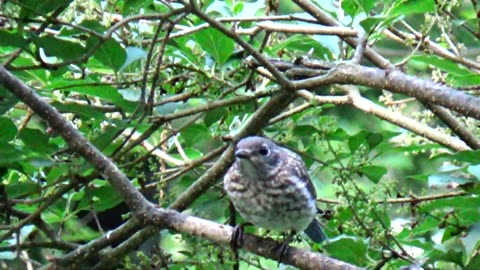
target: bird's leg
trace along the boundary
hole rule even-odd
[[[289,244],[292,240],[296,233],[293,229],[284,239],[282,243],[278,246],[278,253],[279,255],[278,260],[278,264],[280,264],[285,256],[286,256],[288,252]]]
[[[234,231],[231,238],[230,245],[234,256],[234,260],[235,262],[233,266],[233,270],[239,270],[239,254],[238,247],[243,244],[243,229],[238,225],[234,226]]]
[[[253,224],[246,222],[248,223],[243,223],[234,227],[234,231],[231,238],[230,245],[231,247],[234,251],[239,248],[243,246],[244,236],[244,228],[247,226],[252,226]]]
[[[235,263],[233,267],[234,270],[238,270],[239,268],[239,254],[238,250],[242,245],[243,247],[244,235],[244,229],[246,226],[250,226],[254,224],[248,223],[243,223],[239,225],[235,225],[230,242],[230,246],[234,255]]]

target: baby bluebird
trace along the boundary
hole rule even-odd
[[[299,155],[285,148],[278,146],[271,140],[261,137],[254,136],[242,139],[237,144],[235,154],[236,158],[235,162],[224,177],[224,186],[228,196],[237,210],[244,219],[256,226],[275,231],[287,233],[298,233],[304,231],[314,241],[319,243],[327,238],[315,216],[317,212],[316,201],[316,192],[311,182],[304,163]]]

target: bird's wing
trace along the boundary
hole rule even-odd
[[[308,190],[312,196],[313,199],[316,199],[316,191],[314,186],[311,181],[306,167],[305,164],[299,155],[292,151],[291,150],[285,149],[289,158],[289,163],[290,161],[289,167],[293,169],[291,173],[297,177],[302,181],[306,182],[306,186]]]

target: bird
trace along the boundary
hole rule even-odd
[[[293,235],[304,231],[316,244],[328,239],[315,216],[318,210],[316,204],[316,192],[308,174],[305,164],[299,155],[289,149],[279,146],[271,140],[261,136],[250,136],[239,140],[235,148],[235,161],[224,176],[224,188],[230,200],[243,219],[257,227]]]

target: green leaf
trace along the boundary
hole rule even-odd
[[[14,106],[18,101],[18,99],[9,91],[1,85],[0,86],[0,115],[2,115],[9,110],[14,107]]]
[[[480,222],[480,213],[477,209],[469,208],[458,208],[460,209],[456,209],[455,214],[457,219],[461,220],[462,225],[467,226],[471,226],[479,222]],[[457,229],[459,228],[453,227]]]
[[[468,263],[465,267],[464,269],[480,269],[480,254],[476,254]]]
[[[37,183],[30,181],[25,181],[23,182],[19,181],[15,181],[17,182],[12,182],[7,185],[6,186],[6,191],[8,195],[9,198],[16,198],[27,194],[32,193],[39,191],[40,187],[41,186]]]
[[[100,24],[100,22],[96,20],[91,20],[85,19],[78,25],[80,26],[96,32],[99,34],[103,34],[106,30],[106,29],[107,28]],[[60,32],[60,36],[84,35],[85,33],[82,29],[76,28],[72,28],[64,27]]]
[[[46,56],[52,57],[58,57],[67,60],[75,59],[81,56],[86,53],[85,48],[81,44],[74,42],[58,38],[51,36],[44,36],[42,37],[33,39],[34,43],[40,48],[42,48]]]
[[[368,177],[372,182],[376,183],[389,171],[385,168],[380,166],[371,165],[367,165],[360,168],[359,171],[361,173]]]
[[[204,125],[197,124],[193,124],[181,131],[181,136],[185,141],[187,145],[191,147],[195,145],[200,144],[205,141],[211,139],[211,134],[209,129]]]
[[[93,118],[98,120],[101,119],[105,118],[105,113],[97,110],[96,109],[91,107],[91,106],[73,103],[66,104],[56,101],[51,103],[51,105],[55,107],[58,111],[63,112],[73,113],[77,115],[82,116],[85,118]]]
[[[140,10],[140,9],[148,6],[152,4],[153,2],[153,0],[125,0],[122,11],[122,14],[125,15],[130,14],[128,13],[137,14]]]
[[[376,133],[369,133],[366,138],[369,148],[369,149],[373,149],[374,148],[385,140],[384,136],[382,134]],[[390,135],[394,135],[391,133],[387,134]]]
[[[466,209],[466,208],[473,209],[477,209],[480,204],[480,197],[454,197],[450,198],[440,199],[426,203],[423,203],[420,207],[423,212],[428,212],[436,210],[448,208],[447,209],[455,208]]]
[[[383,134],[379,133],[374,133],[366,131],[361,131],[356,134],[350,137],[349,136],[348,142],[349,148],[352,153],[353,153],[363,144],[367,144],[369,150],[373,149],[385,140],[397,135],[397,133],[391,132],[384,132]]]
[[[123,101],[123,99],[122,95],[118,92],[118,90],[111,86],[105,85],[101,85],[99,86],[77,86],[65,89],[62,91],[74,92],[87,95],[93,96],[112,101]]]
[[[333,131],[328,132],[326,135],[326,137],[330,140],[340,141],[343,142],[348,139],[350,138],[348,134],[345,130],[341,128],[338,128]]]
[[[52,153],[55,149],[53,146],[48,143],[50,137],[39,130],[37,129],[33,129],[25,128],[20,132],[19,137],[27,147],[36,152],[44,153],[48,154]]]
[[[226,36],[218,30],[211,28],[209,28],[204,30],[200,31],[195,34],[195,38],[196,42],[200,45],[202,49],[206,51],[209,55],[213,57],[217,63],[221,66],[226,63],[226,62],[232,54],[234,48],[234,44],[233,40]]]
[[[107,146],[111,145],[113,140],[118,136],[119,131],[123,130],[125,126],[121,125],[116,125],[114,126],[110,125],[103,129],[101,134],[93,139],[92,140],[92,144],[94,144],[100,151],[104,151],[104,150]]]
[[[78,206],[78,210],[83,210],[90,209],[90,205],[93,200],[93,204],[95,211],[104,211],[112,208],[116,206],[122,202],[122,198],[115,189],[113,189],[111,185],[107,182],[102,180],[97,180],[95,181],[103,185],[92,189],[86,190],[87,195],[84,196]]]
[[[376,15],[378,16],[371,16],[366,18],[360,22],[360,24],[366,32],[370,32],[374,30],[373,29],[378,27],[388,25],[389,22],[394,20],[393,19],[382,16]]]
[[[448,84],[454,87],[455,87],[476,86],[480,84],[480,75],[476,74],[472,74],[469,72],[462,74],[447,74],[447,77],[446,77]]]
[[[62,165],[55,166],[50,168],[50,170],[47,175],[46,178],[47,183],[51,184],[54,181],[58,180],[60,177],[68,174],[69,170],[67,166],[64,165],[66,164],[60,164]]]
[[[67,223],[63,218],[63,213],[61,216],[62,219],[57,222],[62,222],[65,228],[63,232],[64,236],[64,241],[78,242],[85,241],[89,241],[95,238],[101,237],[102,234],[97,231],[92,230],[91,228],[87,226],[82,222],[72,219],[67,220]]]
[[[412,233],[415,235],[422,235],[426,233],[431,231],[435,231],[439,229],[440,220],[431,216],[427,216],[422,222],[412,230]]]
[[[13,166],[18,165],[18,163],[26,158],[24,152],[16,147],[10,144],[3,142],[4,143],[0,143],[0,166],[6,166],[10,167]]]
[[[234,15],[237,15],[241,13],[244,8],[244,4],[246,3],[242,2],[239,1],[239,2],[234,3],[233,12]]]
[[[465,68],[464,68],[459,64],[447,59],[438,57],[439,56],[425,55],[418,55],[420,56],[415,56],[411,58],[411,60],[420,62],[425,63],[429,65],[432,65],[444,71],[446,71],[452,74],[460,75],[464,76],[468,74],[474,74],[469,70]]]
[[[10,118],[0,117],[0,125],[1,129],[0,136],[0,143],[3,143],[8,142],[14,139],[17,133],[17,129],[15,125]]]
[[[448,249],[447,251],[443,251],[427,254],[429,255],[425,258],[429,258],[428,259],[426,263],[430,264],[431,263],[438,263],[438,261],[452,262],[455,263],[460,266],[464,266],[463,261],[464,252],[460,250],[458,250]],[[461,269],[465,269],[467,268],[463,268]]]
[[[296,125],[293,130],[292,133],[294,136],[299,137],[309,137],[311,138],[313,134],[315,134],[319,132],[313,125]]]
[[[367,137],[367,133],[368,132],[362,131],[348,138],[348,145],[351,153],[354,153],[365,141],[366,135]]]
[[[366,266],[368,262],[367,253],[367,246],[363,240],[355,239],[351,237],[339,237],[338,240],[332,240],[329,244],[324,245],[324,249],[333,257],[342,261],[348,262],[361,267]]]
[[[480,150],[472,151],[474,150],[468,150],[466,151],[459,152],[452,154],[448,154],[446,153],[435,156],[435,158],[445,158],[449,160],[455,160],[465,162],[469,162],[475,164],[480,164]]]
[[[25,46],[26,42],[22,35],[18,34],[18,33],[6,31],[4,30],[0,30],[0,46],[10,46],[15,47],[22,48]]]
[[[46,15],[50,12],[58,8],[69,5],[73,0],[23,0],[18,2],[22,8],[20,17],[24,18],[30,16]]]
[[[227,110],[224,108],[219,108],[207,112],[205,115],[204,120],[205,125],[208,127],[209,127],[216,122],[221,119],[226,117],[228,114]]]
[[[194,160],[202,157],[202,153],[196,149],[192,148],[185,148],[184,151],[185,155],[191,160]],[[183,159],[181,155],[179,154],[172,154],[172,158],[173,157],[177,159],[181,160]]]
[[[321,43],[310,36],[296,34],[290,37],[286,40],[275,46],[270,49],[272,54],[278,54],[282,50],[288,50],[292,52],[308,53],[312,50],[312,54],[320,59],[327,60],[332,58],[332,52],[325,47]]]
[[[355,15],[359,14],[364,13],[369,14],[375,5],[378,1],[374,0],[357,0],[355,1],[342,1],[341,4],[343,10],[349,15],[353,18],[358,17]]]
[[[388,15],[392,17],[403,16],[407,16],[413,14],[421,14],[435,11],[435,0],[404,0],[402,1],[396,1],[393,8],[389,10]]]
[[[43,89],[52,91],[55,90],[61,90],[67,92],[74,92],[88,95],[108,100],[115,102],[119,102],[124,101],[123,96],[119,93],[117,89],[111,86],[107,85],[95,85],[95,81],[91,79],[79,80],[74,80],[68,79],[60,78],[55,80]]]
[[[373,9],[378,2],[377,0],[358,0],[359,5],[363,8],[364,11],[368,13],[369,12]]]
[[[115,71],[119,70],[125,62],[127,56],[125,51],[119,43],[115,39],[111,38],[106,40],[105,40],[95,52],[93,56],[95,59],[99,61],[106,66],[110,67]],[[100,41],[97,37],[92,37],[87,40],[87,47],[92,48],[96,47]]]
[[[345,13],[353,17],[355,16],[359,8],[358,2],[357,4],[356,1],[342,1],[341,3],[341,7]]]
[[[265,10],[266,1],[233,1],[233,12],[236,17],[246,17],[257,16],[265,14]],[[214,10],[227,17],[232,17],[231,11],[227,5],[221,6],[224,1],[212,1],[213,3],[208,9],[210,12],[213,11],[212,5],[218,5]],[[237,6],[241,5],[241,7]]]
[[[372,0],[358,0],[354,1],[342,1],[341,4],[342,9],[349,15],[353,18],[355,18],[355,14],[356,15],[362,12],[365,13],[369,13],[378,1]]]

